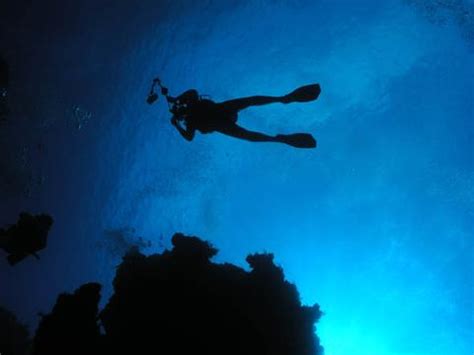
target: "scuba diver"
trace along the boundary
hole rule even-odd
[[[238,115],[240,111],[252,106],[259,106],[274,103],[310,102],[317,99],[321,91],[319,84],[314,84],[303,86],[284,96],[251,96],[217,103],[200,94],[194,89],[187,90],[177,97],[173,97],[168,94],[168,89],[162,85],[160,79],[156,78],[153,81],[147,101],[150,105],[157,100],[158,96],[155,90],[156,85],[160,86],[162,95],[166,97],[170,111],[173,115],[170,122],[186,140],[190,141],[194,138],[196,130],[203,133],[219,132],[237,138],[254,142],[273,142],[284,143],[297,148],[316,148],[316,141],[312,135],[307,133],[281,134],[274,136],[247,130],[237,124]]]
[[[18,222],[14,225],[9,226],[6,230],[0,228],[0,249],[4,249],[8,254],[7,259],[10,265],[14,265],[26,258],[28,255],[32,255],[38,259],[40,258],[36,253],[46,247],[48,233],[53,223],[53,220],[51,216],[43,214],[35,216],[28,213],[21,213]]]

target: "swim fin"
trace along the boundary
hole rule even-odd
[[[318,98],[321,92],[320,84],[312,84],[310,85],[303,86],[284,96],[283,95],[282,101],[283,103],[300,102],[307,102],[315,100]]]
[[[316,148],[317,144],[317,142],[314,137],[310,134],[304,133],[298,133],[294,134],[284,135],[280,134],[276,136],[279,142],[284,143],[297,148]]]

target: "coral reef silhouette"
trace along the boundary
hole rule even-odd
[[[72,294],[60,294],[51,313],[43,316],[40,322],[34,338],[33,355],[36,354],[100,354],[103,349],[100,344],[102,338],[100,334],[98,320],[97,316],[98,312],[98,304],[100,300],[100,292],[101,286],[97,283],[89,283],[82,286]]]
[[[27,355],[30,348],[30,341],[28,331],[26,327],[23,324],[19,323],[15,316],[10,312],[0,306],[0,353],[3,355]]]
[[[136,247],[129,250],[118,267],[113,284],[114,292],[103,310],[99,312],[100,285],[96,283],[85,284],[72,294],[61,294],[50,314],[43,316],[33,341],[33,355],[78,354],[203,354],[317,355],[323,352],[313,326],[322,315],[318,305],[302,306],[295,286],[285,280],[283,270],[274,264],[272,254],[255,254],[247,256],[247,261],[251,268],[250,272],[231,264],[216,264],[210,259],[218,253],[214,247],[198,238],[175,234],[172,239],[173,249],[145,257]]]

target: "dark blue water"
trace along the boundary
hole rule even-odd
[[[1,170],[0,223],[12,223],[20,210],[51,213],[56,220],[41,261],[28,260],[14,268],[0,263],[0,302],[34,327],[38,311],[48,312],[59,292],[70,291],[87,281],[104,282],[107,297],[115,267],[127,242],[114,241],[109,230],[125,229],[125,239],[134,242],[139,237],[152,242],[149,253],[168,247],[171,235],[177,231],[206,238],[221,250],[217,259],[243,265],[248,252],[273,251],[289,280],[296,283],[305,304],[319,303],[325,315],[316,328],[328,355],[467,354],[474,352],[473,286],[474,138],[474,30],[472,1],[244,1],[147,1],[118,5],[113,2],[83,2],[11,5],[5,13],[1,49],[12,68],[12,121],[0,126]],[[217,101],[255,94],[282,95],[301,85],[318,82],[323,86],[320,98],[315,103],[258,107],[241,112],[240,121],[244,127],[274,134],[307,131],[318,137],[317,150],[300,150],[274,144],[252,144],[216,134],[197,137],[192,143],[185,142],[172,128],[164,100],[150,106],[144,102],[151,79],[158,75],[174,95],[193,87]]]

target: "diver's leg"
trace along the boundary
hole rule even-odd
[[[235,124],[233,124],[228,126],[220,128],[218,132],[237,138],[249,141],[256,142],[278,142],[281,140],[275,136],[271,136],[261,133],[247,130]]]
[[[285,135],[279,134],[275,136],[271,136],[261,133],[247,130],[235,124],[218,129],[217,131],[230,136],[249,141],[256,142],[274,142],[283,143],[292,146],[296,148],[315,148],[317,144],[316,140],[314,138],[311,134],[304,133],[300,133]]]
[[[274,103],[283,102],[284,96],[251,96],[237,99],[230,100],[217,104],[224,108],[233,111],[239,111],[247,108],[253,106],[257,106],[269,104]]]
[[[319,84],[311,84],[309,85],[302,86],[283,96],[253,96],[236,99],[225,101],[219,104],[221,107],[237,112],[251,106],[257,106],[275,103],[282,103],[286,104],[294,102],[307,102],[316,100],[319,96],[321,92],[321,88]]]

